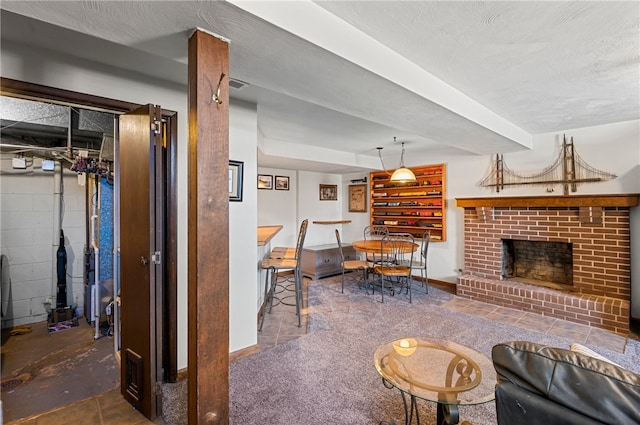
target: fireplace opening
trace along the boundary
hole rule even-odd
[[[563,290],[570,290],[573,285],[573,255],[571,243],[524,240],[502,239],[502,278],[532,284]]]

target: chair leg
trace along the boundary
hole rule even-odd
[[[258,331],[261,331],[263,326],[265,314],[266,314],[266,305],[268,301],[270,305],[268,310],[270,314],[273,306],[273,292],[274,286],[273,277],[275,273],[275,270],[272,266],[266,269],[265,283],[264,296],[263,302],[261,319]],[[271,276],[271,284],[269,284],[269,279]]]
[[[301,270],[296,269],[294,272],[295,287],[296,305],[296,311],[298,318],[298,327],[301,327],[301,308],[303,300],[302,293],[302,287]]]

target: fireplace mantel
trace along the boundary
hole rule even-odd
[[[603,194],[601,195],[535,196],[495,197],[456,198],[457,207],[465,208],[488,207],[634,207],[638,206],[640,194]]]

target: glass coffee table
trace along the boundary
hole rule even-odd
[[[400,391],[403,400],[406,424],[411,424],[415,415],[416,424],[420,422],[416,400],[421,399],[437,403],[437,424],[455,425],[459,423],[459,406],[485,403],[495,399],[495,390],[496,376],[492,361],[489,357],[468,347],[447,340],[432,338],[403,338],[385,344],[377,348],[374,355],[374,365],[382,377],[383,383],[389,389],[396,388]]]

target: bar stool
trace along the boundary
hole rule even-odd
[[[277,252],[271,251],[269,258],[264,259],[261,263],[261,268],[266,269],[263,310],[260,323],[258,330],[261,331],[264,321],[264,306],[269,301],[269,314],[273,306],[273,301],[277,294],[283,293],[285,291],[292,291],[293,295],[282,296],[276,299],[281,303],[287,305],[295,305],[298,318],[298,327],[301,326],[302,286],[301,257],[304,241],[308,224],[308,219],[302,221],[298,236],[297,242],[292,258],[288,258],[284,255],[291,252],[287,249]],[[291,296],[295,297],[295,304],[283,301]],[[293,272],[293,277],[283,276],[279,275],[284,272]],[[281,287],[280,292],[276,292],[276,287]]]

